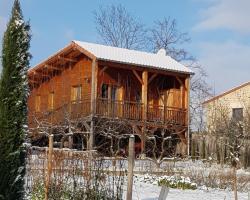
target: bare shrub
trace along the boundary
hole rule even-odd
[[[52,172],[49,187],[49,199],[69,199],[80,200],[89,199],[87,200],[96,199],[104,199],[108,200],[115,199],[117,200],[122,199],[124,178],[122,170],[113,171],[116,168],[112,168],[112,162],[100,158],[93,152],[88,152],[59,149],[54,149],[52,165]],[[40,148],[35,150],[31,150],[28,156],[28,167],[26,179],[27,192],[31,194],[31,199],[44,199],[46,181],[47,173],[46,148]],[[123,169],[123,163],[119,162],[119,169]]]

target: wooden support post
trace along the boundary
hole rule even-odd
[[[91,124],[89,137],[88,144],[88,150],[92,150],[93,149],[94,141],[94,117],[96,113],[96,108],[97,90],[97,86],[98,76],[97,78],[98,72],[98,67],[96,59],[93,59],[92,62],[92,66],[91,83]]]
[[[111,114],[112,114],[111,110],[112,106],[111,103],[112,105],[112,99],[111,94],[112,96],[111,92],[112,94],[112,86],[110,85],[108,85],[108,103],[107,101],[108,105],[108,116],[111,117],[112,117]]]
[[[92,62],[92,67],[91,82],[91,114],[93,114],[94,115],[96,111],[96,96],[97,90],[96,92],[97,88],[97,75],[98,71],[97,66],[97,61],[94,59]]]
[[[238,200],[237,187],[237,170],[236,169],[237,163],[236,166],[233,166],[233,170],[234,178],[233,183],[234,197],[235,200]]]
[[[141,133],[141,153],[143,158],[145,158],[144,152],[145,154],[145,149],[146,135],[146,126],[142,126]]]
[[[146,120],[147,118],[147,114],[148,100],[147,95],[148,97],[148,73],[147,71],[143,71],[142,76],[142,95],[143,111],[143,115],[142,113],[143,120]]]
[[[89,150],[93,150],[94,140],[94,124],[93,117],[90,124],[90,126],[89,139],[88,143],[87,147],[88,145],[87,149]]]
[[[129,149],[128,166],[128,173],[127,190],[127,194],[126,199],[128,200],[132,200],[133,184],[133,176],[134,160],[134,145],[135,139],[134,135],[131,135],[129,139]]]
[[[138,136],[139,134],[141,141],[141,151],[142,157],[145,155],[143,155],[145,151],[145,147],[146,133],[146,127],[147,126],[143,125],[140,130],[139,127],[137,125],[133,125],[133,129]]]
[[[53,135],[51,135],[53,134],[49,135],[49,147],[48,152],[47,167],[47,177],[45,187],[45,200],[48,200],[49,193],[49,189],[50,181],[52,170],[52,162],[53,146]]]
[[[189,106],[190,102],[190,77],[187,77],[185,80],[185,87],[183,88],[185,95],[185,102],[184,100],[185,104],[186,114],[185,123],[187,126],[188,127],[186,132],[187,148],[187,155],[190,155],[190,127],[189,123],[190,119],[190,104]]]
[[[118,91],[118,100],[120,101],[118,112],[119,117],[123,117],[123,111],[124,101],[123,103],[124,99],[124,87],[121,85],[120,84]]]
[[[186,91],[185,87],[183,83],[180,88],[181,90],[181,105],[182,109],[186,109],[186,101],[185,103],[186,98],[186,94],[187,90]]]
[[[188,113],[186,117],[186,122],[188,126],[189,118],[189,109],[190,93],[190,77],[187,77],[185,80],[185,98],[184,103],[185,101],[185,106],[184,106]]]
[[[148,103],[148,73],[147,71],[143,71],[142,76],[142,97],[143,109],[142,118],[145,122],[147,119]],[[143,154],[145,151],[145,134],[146,128],[144,125],[141,130],[142,136],[141,134],[142,141],[141,141],[142,143],[141,150]]]

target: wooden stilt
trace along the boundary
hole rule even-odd
[[[134,135],[131,135],[129,139],[129,149],[128,166],[128,173],[127,190],[127,194],[126,199],[128,200],[132,200],[133,183],[133,176],[134,160],[134,145],[135,139]]]

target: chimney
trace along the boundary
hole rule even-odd
[[[157,55],[162,56],[166,56],[166,50],[162,48],[157,52]]]

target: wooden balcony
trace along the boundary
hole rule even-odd
[[[156,124],[160,123],[165,125],[170,124],[174,124],[184,126],[186,125],[186,110],[178,108],[162,106],[149,105],[146,109],[142,103],[127,101],[123,101],[104,99],[99,98],[96,102],[96,109],[95,116],[99,117],[117,119],[121,119],[135,121],[151,122]],[[91,100],[83,100],[76,102],[71,102],[70,104],[66,104],[61,107],[54,110],[41,113],[35,113],[35,116],[39,122],[39,120],[44,120],[49,121],[55,123],[66,121],[69,119],[76,119],[89,116],[91,113]],[[146,119],[144,119],[145,114],[143,116],[144,108],[146,113]]]

